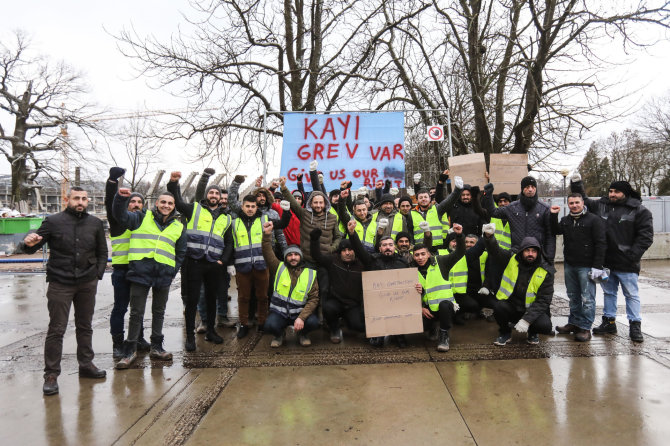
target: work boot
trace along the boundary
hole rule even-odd
[[[338,327],[330,330],[330,339],[331,343],[338,344],[342,341],[342,332],[341,328]]]
[[[304,334],[300,334],[299,337],[299,342],[301,346],[306,347],[311,346],[311,342],[310,338],[306,335]]]
[[[375,347],[380,347],[380,348],[384,346],[384,337],[382,336],[378,336],[380,337],[373,337],[369,338],[369,344]]]
[[[163,347],[163,341],[164,337],[162,336],[157,337],[151,336],[151,343],[150,358],[158,360],[169,361],[173,359],[173,355],[170,353],[165,351]]]
[[[124,335],[122,334],[112,335],[113,347],[113,359],[117,361],[123,357],[124,349],[123,347],[124,343]]]
[[[579,342],[587,342],[591,340],[591,330],[579,329],[576,333],[574,339]]]
[[[44,379],[43,390],[43,394],[48,396],[50,395],[54,395],[59,393],[59,389],[57,381],[57,375],[47,375]]]
[[[249,331],[249,326],[247,325],[240,325],[236,336],[238,339],[242,339],[248,335]]]
[[[433,323],[430,327],[428,333],[428,337],[426,338],[430,341],[437,341],[439,337],[439,331],[440,329],[438,324]]]
[[[191,352],[196,350],[196,345],[195,338],[194,334],[187,334],[185,343],[185,347],[184,347],[187,352]]]
[[[205,336],[205,340],[217,344],[222,344],[224,339],[220,336],[219,336],[214,327],[212,326],[213,327],[208,327],[207,332]]]
[[[562,334],[571,334],[576,333],[574,334],[580,333],[581,329],[573,324],[567,323],[569,324],[567,324],[563,326],[556,326],[555,328],[557,333]]]
[[[207,333],[207,327],[205,322],[201,321],[197,328],[196,329],[196,333],[199,334],[203,334]]]
[[[440,352],[447,352],[449,349],[449,334],[447,330],[440,329],[439,332],[439,338],[437,347],[437,351]]]
[[[144,338],[143,334],[140,334],[140,337],[138,338],[137,345],[137,351],[140,352],[149,352],[151,348],[151,344]]]
[[[281,346],[283,344],[284,338],[283,334],[273,338],[270,345],[273,348],[277,348]]]
[[[630,325],[629,334],[631,340],[635,342],[643,342],[644,339],[641,330],[641,321],[629,321]]]
[[[106,371],[98,368],[92,363],[84,367],[80,366],[79,369],[79,377],[97,379],[101,379],[106,377]]]
[[[135,360],[137,356],[137,352],[136,349],[137,347],[135,342],[126,341],[124,344],[124,356],[116,363],[115,368],[118,369],[128,369]]]
[[[602,316],[602,322],[600,326],[593,328],[593,334],[599,335],[604,334],[617,334],[616,319],[617,318],[613,317]]]
[[[230,320],[227,315],[219,315],[218,318],[217,326],[220,327],[233,327],[235,324],[235,322]]]

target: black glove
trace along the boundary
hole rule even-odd
[[[479,194],[480,192],[480,188],[477,186],[472,186],[470,190],[471,190],[471,194],[472,198],[476,198]]]
[[[439,182],[444,183],[448,180],[449,176],[447,174],[441,173],[439,176]]]
[[[297,175],[297,182],[302,182],[303,176],[303,174],[301,173]]]
[[[347,189],[350,189],[351,188],[353,183],[350,181],[347,183]]]
[[[310,239],[313,240],[318,240],[322,234],[322,230],[318,228],[314,229],[310,232]]]
[[[495,186],[491,183],[487,183],[484,187],[484,189],[486,194],[489,194],[493,193],[494,187]]]
[[[109,179],[113,180],[117,180],[122,176],[124,175],[126,170],[124,168],[118,167],[111,167],[109,171]]]
[[[242,175],[236,175],[234,178],[234,182],[240,184],[244,183],[245,179],[246,178]]]
[[[204,174],[206,174],[210,176],[215,174],[215,170],[212,168],[205,168],[204,170]]]
[[[386,180],[385,182],[385,186],[386,188],[390,188],[391,186],[392,185],[390,180]]]

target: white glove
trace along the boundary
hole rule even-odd
[[[389,224],[389,220],[386,218],[380,218],[377,224],[378,228],[385,229]]]
[[[286,200],[282,200],[280,203],[280,206],[282,210],[287,211],[290,209],[290,202]]]
[[[367,187],[363,186],[359,188],[358,191],[359,194],[363,195],[368,193],[368,191]]]
[[[570,181],[573,182],[578,182],[582,180],[581,175],[579,173],[575,173],[571,176]]]
[[[492,316],[494,314],[494,310],[490,308],[482,308],[482,310],[481,311],[483,316],[488,317]]]
[[[430,224],[426,221],[422,221],[419,223],[419,227],[423,233],[429,230],[430,228]]]
[[[231,277],[236,275],[236,271],[235,267],[231,265],[227,267],[227,271],[228,273]]]
[[[520,319],[515,326],[514,329],[520,333],[525,333],[527,332],[530,325],[526,320],[522,319]]]
[[[420,173],[416,173],[415,175],[414,173],[413,179],[415,184],[420,182],[422,177]]]
[[[399,192],[399,189],[396,187],[392,187],[391,189],[390,187],[390,192],[393,196],[397,196]]]
[[[487,223],[489,224],[485,224],[482,226],[483,234],[491,236],[495,234],[495,224],[491,223]]]
[[[462,189],[464,185],[464,183],[462,177],[458,176],[457,175],[454,179],[454,184],[455,188]]]
[[[318,176],[320,183],[323,183],[323,176],[324,175],[320,174]]]
[[[490,290],[489,289],[485,287],[481,287],[478,292],[478,294],[483,295],[488,295],[490,294]],[[493,310],[491,308],[491,314]]]
[[[454,310],[454,312],[457,312],[460,308],[459,304],[454,300],[455,301],[452,301],[453,306]]]
[[[309,165],[310,171],[314,171],[316,170],[318,166],[318,162],[316,160],[312,160]]]
[[[406,191],[409,196],[411,196],[415,195],[415,192],[413,188],[412,187],[408,187],[407,189],[406,187]]]

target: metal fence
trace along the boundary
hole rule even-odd
[[[670,196],[655,196],[653,197],[643,197],[642,200],[644,206],[652,212],[653,220],[654,232],[670,232]],[[560,197],[550,197],[548,198],[541,198],[542,201],[549,204],[561,206],[560,216],[566,215],[569,211],[565,203],[565,199]]]

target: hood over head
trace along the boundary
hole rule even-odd
[[[261,187],[256,189],[255,189],[252,195],[256,196],[259,192],[260,193],[264,194],[266,198],[266,202],[267,206],[270,206],[275,200],[273,194],[267,188]]]

